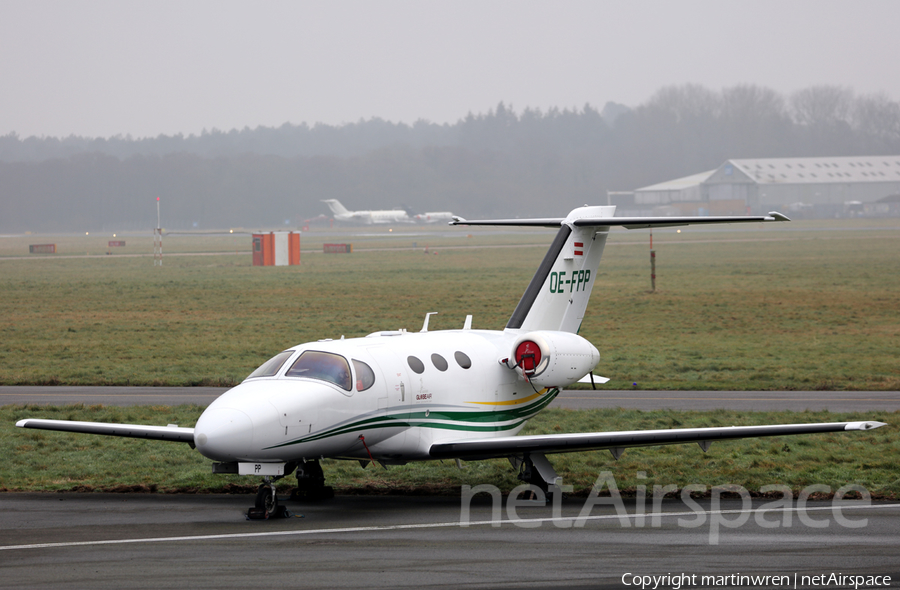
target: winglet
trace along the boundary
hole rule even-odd
[[[771,221],[792,221],[788,217],[776,211],[770,211],[767,215],[772,218]]]

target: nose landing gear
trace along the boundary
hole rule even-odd
[[[267,476],[264,479],[264,483],[259,486],[254,507],[249,509],[247,517],[252,520],[280,518],[286,518],[290,515],[285,506],[279,504],[274,483],[279,477],[274,478]]]
[[[334,497],[333,487],[324,485],[325,479],[323,471],[318,460],[308,460],[303,462],[286,464],[283,475],[271,476],[264,476],[264,482],[258,488],[254,507],[248,510],[248,518],[253,520],[262,519],[285,518],[291,516],[284,506],[279,504],[274,482],[296,471],[297,485],[291,492],[290,500],[310,502],[330,499]]]

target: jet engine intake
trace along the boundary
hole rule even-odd
[[[589,341],[573,333],[552,331],[533,331],[520,336],[514,342],[509,362],[523,378],[541,387],[563,387],[576,382],[594,368],[599,361],[599,352]]]

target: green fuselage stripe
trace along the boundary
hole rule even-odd
[[[498,432],[512,430],[520,426],[553,401],[558,393],[559,389],[551,389],[536,402],[519,408],[484,411],[421,410],[373,417],[341,425],[294,440],[266,448],[265,450],[317,441],[351,432],[376,429],[417,427],[455,430],[469,432]],[[477,424],[487,422],[491,424]]]

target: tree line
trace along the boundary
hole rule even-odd
[[[715,91],[695,84],[665,87],[634,109],[608,102],[602,110],[588,104],[579,109],[520,110],[503,103],[483,114],[470,114],[453,125],[420,121],[410,125],[375,119],[338,126],[304,124],[148,138],[64,138],[0,136],[0,231],[69,231],[149,229],[155,225],[157,196],[164,202],[163,226],[171,229],[300,226],[304,220],[328,212],[321,199],[336,198],[352,209],[407,207],[417,212],[450,210],[464,216],[556,216],[584,203],[605,203],[606,190],[629,190],[716,167],[731,158],[884,155],[900,153],[900,104],[884,95],[858,95],[844,87],[814,86],[786,96],[759,85],[740,85]]]

